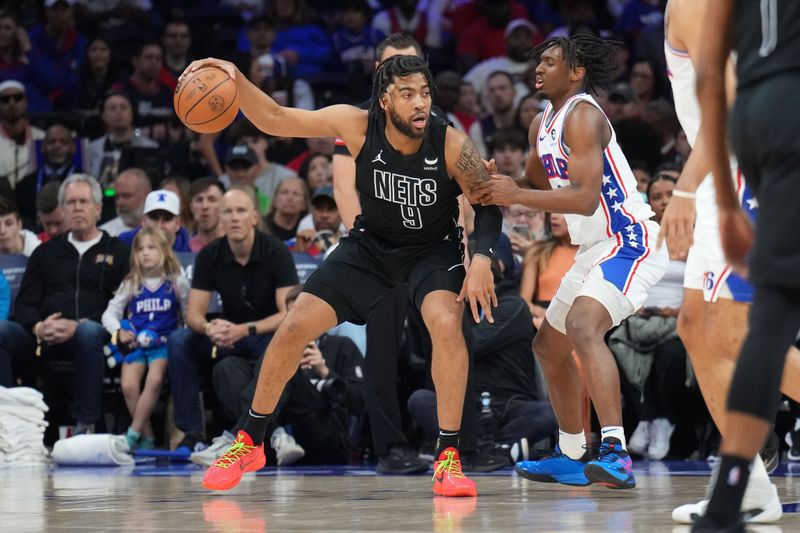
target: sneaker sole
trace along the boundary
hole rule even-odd
[[[477,497],[477,490],[473,488],[473,489],[464,488],[447,493],[441,486],[442,485],[438,483],[434,483],[433,488],[433,494],[438,496],[453,497]]]
[[[242,477],[245,473],[258,471],[266,465],[266,458],[264,455],[259,461],[255,462],[253,468],[249,468],[238,477],[225,483],[215,483],[204,478],[202,485],[206,489],[218,491],[223,491],[232,489],[240,483]]]
[[[577,481],[579,480],[571,481],[559,480],[552,476],[547,474],[534,474],[522,469],[515,465],[514,469],[517,474],[526,479],[533,481],[547,483],[554,483],[572,486],[587,486],[593,482],[587,478],[585,481]]]
[[[782,515],[782,509],[780,506],[768,505],[766,509],[755,508],[742,511],[741,516],[744,521],[749,524],[755,523],[760,524],[772,523],[781,519]],[[702,507],[697,504],[690,504],[674,509],[672,513],[672,520],[677,523],[686,524],[691,524],[702,515],[705,506]]]
[[[621,480],[608,472],[602,467],[590,464],[586,466],[584,473],[587,478],[592,482],[614,489],[631,489],[636,487],[635,479],[631,478],[628,480]]]

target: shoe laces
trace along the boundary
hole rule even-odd
[[[593,451],[594,461],[604,463],[615,463],[620,457],[621,448],[619,448],[613,443],[602,442],[599,446],[595,445],[591,446],[585,446]]]
[[[437,474],[447,471],[452,478],[463,478],[465,477],[462,470],[461,461],[454,459],[456,451],[443,451],[446,458],[444,461],[439,462],[434,472],[434,480]]]
[[[247,446],[240,436],[230,447],[224,455],[218,459],[215,466],[226,469],[232,465],[238,460],[257,448],[254,446]]]

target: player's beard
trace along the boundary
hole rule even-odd
[[[420,132],[416,131],[410,121],[406,121],[392,109],[389,110],[389,117],[394,127],[403,134],[412,139],[420,139],[424,138],[427,132],[430,116],[427,116],[425,128]]]

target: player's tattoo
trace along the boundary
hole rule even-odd
[[[482,182],[488,181],[490,177],[475,143],[471,138],[467,137],[464,142],[458,159],[456,162],[456,167],[463,175],[467,184],[472,188]]]

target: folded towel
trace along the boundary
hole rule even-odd
[[[53,459],[60,465],[102,465],[115,466],[134,465],[134,460],[129,453],[129,449],[125,436],[106,434],[95,434],[93,435],[80,435],[57,441],[54,446],[52,454]]]
[[[43,400],[43,395],[38,391],[32,388],[26,387],[14,387],[12,388],[0,387],[0,404],[27,405],[38,409],[44,412],[50,410]]]

